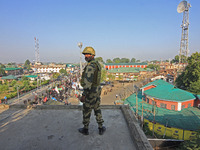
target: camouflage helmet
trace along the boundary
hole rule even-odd
[[[82,54],[90,54],[95,56],[95,50],[91,47],[87,47],[83,50]]]

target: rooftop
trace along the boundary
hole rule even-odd
[[[58,150],[67,149],[71,150],[82,149],[124,149],[128,150],[141,149],[152,149],[152,148],[141,129],[140,128],[131,111],[127,106],[102,106],[102,113],[105,125],[107,129],[103,136],[98,135],[98,127],[94,116],[92,112],[90,123],[88,136],[83,135],[78,132],[78,128],[82,127],[82,113],[81,106],[74,105],[62,106],[51,106],[53,105],[46,106],[42,105],[35,108],[30,109],[26,109],[25,105],[11,105],[9,109],[0,109],[0,135],[0,142],[1,148],[6,149],[16,150],[27,149],[60,149]]]
[[[148,65],[148,63],[105,63],[105,65]]]
[[[131,68],[116,68],[108,70],[109,73],[138,73],[142,71],[153,71],[153,69],[147,68],[146,69],[142,68],[135,68],[129,67]]]
[[[0,79],[16,79],[18,78],[13,75],[7,75],[9,76],[4,76]]]
[[[180,89],[169,83],[164,81],[161,79],[148,83],[147,85],[146,85],[142,87],[142,89],[151,85],[155,85],[157,87],[153,88],[149,89],[150,90],[145,90],[144,93],[149,96],[155,98],[162,100],[171,101],[181,102],[184,101],[191,100],[195,99],[195,96],[191,93]]]
[[[187,130],[192,130],[194,131],[199,129],[200,127],[200,110],[197,108],[192,107],[183,109],[184,110],[179,111],[175,111],[162,108],[156,107],[156,112],[155,121],[161,124],[166,125],[166,123],[168,127],[173,127],[182,129]],[[150,121],[153,121],[154,118],[153,113],[153,105],[151,105],[147,103],[145,103],[142,99],[142,97],[143,97],[141,92],[139,92],[138,95],[138,112],[141,117],[142,113],[142,101],[143,101],[143,111],[144,118]],[[129,104],[131,109],[135,112],[136,112],[136,96],[137,95],[133,94],[131,96],[126,99],[125,104]]]
[[[4,68],[5,71],[18,70],[23,69],[21,68]]]
[[[31,78],[35,78],[39,75],[26,75],[26,77]]]

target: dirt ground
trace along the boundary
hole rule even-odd
[[[103,87],[101,97],[101,105],[114,105],[114,101],[122,99],[124,99],[129,96],[133,93],[133,87],[136,83],[137,82],[129,83],[122,83],[116,82],[112,85],[114,85],[114,87],[112,87],[112,91],[111,92],[107,92],[107,94],[104,94],[104,93],[106,86]],[[74,97],[72,97],[68,99],[69,103],[71,103],[73,105],[78,105],[79,103],[78,99]],[[117,97],[116,99],[116,95],[118,95]],[[110,87],[109,88],[110,90]]]

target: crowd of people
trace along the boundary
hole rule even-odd
[[[40,94],[35,92],[31,93],[35,96],[34,97],[33,99],[24,100],[24,104],[27,105],[37,104],[38,105],[46,104],[49,101],[57,101],[63,103],[65,104],[63,105],[70,105],[70,102],[67,100],[71,97],[77,98],[77,101],[80,101],[78,100],[82,93],[82,88],[80,85],[79,78],[81,77],[76,74],[73,74],[66,77],[62,78],[62,80],[58,81],[56,81],[52,87],[48,86],[46,90]]]

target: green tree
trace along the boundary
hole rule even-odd
[[[131,60],[131,63],[135,63],[136,61],[135,57],[134,59],[133,57]]]
[[[5,76],[6,74],[4,68],[6,67],[2,64],[0,64],[0,76]]]
[[[105,69],[102,69],[101,72],[101,82],[105,81],[106,80],[106,76],[107,72]]]
[[[96,57],[95,60],[100,62],[104,62],[102,57]]]
[[[119,58],[114,58],[113,61],[115,63],[120,63],[121,61],[121,59]]]
[[[30,70],[32,68],[30,66],[31,62],[27,59],[24,64],[24,68]]]
[[[2,68],[0,68],[0,76],[5,76],[6,74],[4,69]]]
[[[197,133],[194,138],[190,139],[192,140],[185,141],[182,143],[181,144],[179,148],[177,149],[180,150],[200,150],[200,141],[199,143],[200,139],[200,130],[197,130]]]
[[[135,61],[139,63],[140,61],[141,60],[137,60]]]
[[[197,53],[193,53],[188,59],[188,63],[187,67],[186,67],[184,72],[176,79],[176,83],[177,87],[188,90],[189,91],[193,93],[200,94],[200,87],[199,89],[200,81],[200,53],[196,52]]]
[[[6,68],[5,65],[4,65],[0,63],[0,68]]]
[[[111,81],[115,80],[115,75],[110,74],[107,76],[109,79],[109,81]]]
[[[11,86],[14,86],[17,82],[18,81],[14,80],[11,82]]]
[[[107,58],[106,63],[112,63],[114,62],[110,59],[108,59]]]
[[[64,69],[60,69],[59,72],[64,75],[66,76],[67,75],[67,71]]]
[[[22,81],[28,80],[28,77],[24,76],[22,77]]]
[[[179,63],[179,55],[176,55],[174,59],[173,58],[171,62],[174,63]],[[185,55],[181,55],[182,59],[181,61],[182,63],[186,63],[187,61],[187,59]]]
[[[9,86],[7,85],[0,85],[0,90],[1,92],[6,91],[8,91],[9,90]]]
[[[53,78],[56,79],[58,78],[60,74],[56,72],[57,73],[53,73]]]
[[[126,58],[121,58],[121,61],[119,62],[124,63],[129,63],[130,61],[130,59]]]
[[[122,80],[124,78],[122,77],[124,76],[120,75],[118,76],[119,80]]]
[[[157,70],[155,71],[159,71],[160,70],[160,66],[155,64],[150,64],[146,67],[148,68],[156,70],[155,69]]]

